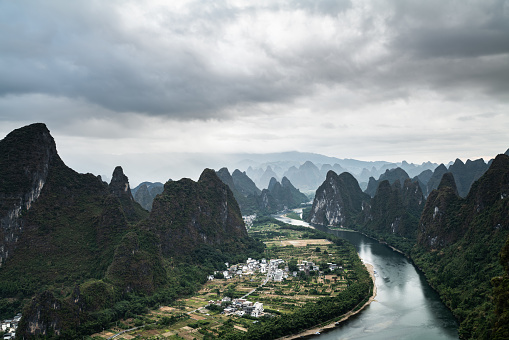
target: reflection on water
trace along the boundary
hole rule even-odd
[[[376,300],[363,311],[335,328],[320,335],[311,337],[323,340],[344,339],[458,339],[457,323],[451,313],[440,300],[436,292],[432,290],[421,273],[417,271],[410,261],[401,254],[392,250],[387,246],[356,232],[352,232],[331,230],[323,227],[315,227],[317,229],[328,232],[348,240],[355,246],[360,256],[364,261],[372,264],[377,272],[376,280],[377,290]],[[279,220],[296,225],[309,226],[306,222],[298,221],[286,218],[278,218]]]

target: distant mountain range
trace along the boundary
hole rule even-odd
[[[380,182],[387,179],[391,185],[397,180],[402,184],[407,178],[418,182],[425,197],[433,190],[437,188],[443,174],[449,171],[454,174],[459,195],[463,198],[467,195],[471,185],[476,180],[488,169],[488,164],[482,159],[472,161],[468,160],[464,163],[458,159],[453,163],[451,162],[449,166],[427,162],[420,165],[416,165],[405,162],[400,163],[372,162],[363,162],[350,160],[342,165],[337,162],[333,165],[321,163],[320,167],[309,160],[298,166],[293,165],[288,168],[279,165],[285,164],[289,166],[289,162],[273,162],[267,165],[265,169],[249,167],[245,172],[258,187],[267,187],[271,178],[278,179],[286,176],[295,187],[305,192],[314,192],[326,178],[327,173],[332,170],[338,175],[344,172],[348,172],[356,178],[361,188],[368,194],[373,197]],[[380,167],[364,168],[358,173],[358,168],[347,167],[346,164],[365,165],[373,163]]]
[[[143,182],[133,189],[131,189],[132,194],[136,202],[138,202],[145,210],[151,211],[152,207],[152,203],[154,199],[157,195],[162,193],[164,188],[164,184],[159,182],[152,183],[150,182]]]
[[[216,172],[218,177],[229,186],[239,204],[241,210],[243,215],[258,214],[271,214],[286,209],[296,208],[301,206],[301,204],[309,201],[308,197],[295,188],[289,180],[284,176],[280,182],[273,176],[270,180],[266,189],[260,190],[248,176],[245,172],[240,172],[237,168],[231,176],[227,168],[223,168]]]

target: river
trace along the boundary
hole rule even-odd
[[[332,230],[324,227],[315,227],[322,230],[348,240],[355,246],[362,260],[373,265],[376,272],[376,278],[377,294],[374,301],[360,313],[352,317],[337,327],[312,337],[322,340],[371,339],[413,339],[417,340],[440,339],[458,339],[457,329],[458,325],[452,314],[441,301],[438,295],[427,283],[424,276],[406,257],[383,244],[356,232]],[[305,222],[281,217],[277,218],[282,221],[301,226],[311,226]]]

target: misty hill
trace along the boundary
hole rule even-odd
[[[153,183],[151,182],[142,182],[136,187],[130,190],[133,196],[135,201],[139,203],[143,208],[149,211],[151,210],[153,200],[158,194],[162,193],[165,184],[158,182]]]
[[[264,188],[268,186],[268,179],[271,175],[276,178],[280,177],[281,170],[290,164],[294,164],[285,169],[284,175],[299,189],[305,191],[314,191],[325,179],[328,171],[332,170],[338,174],[345,172],[349,172],[366,188],[370,177],[378,178],[388,170],[392,170],[399,167],[407,169],[411,172],[411,176],[415,176],[427,170],[434,170],[438,164],[427,162],[420,165],[410,164],[404,161],[401,163],[377,162],[367,162],[352,160],[341,160],[336,158],[326,157],[318,157],[319,155],[314,154],[314,159],[329,161],[334,159],[335,163],[327,163],[314,162],[308,159],[299,165],[295,165],[296,162],[284,161],[278,162],[274,161],[269,164],[259,165],[255,165],[255,162],[251,161],[246,173],[259,187]],[[376,187],[370,189],[372,196],[376,190]],[[276,167],[280,170],[276,172],[274,169]],[[295,153],[290,154],[295,156]]]
[[[324,175],[322,178],[322,174],[320,170],[316,165],[309,161],[307,161],[298,168],[294,167],[289,168],[286,172],[285,175],[294,185],[300,189],[305,190],[314,190],[318,187],[325,177]]]
[[[418,182],[422,192],[424,193],[426,198],[427,196],[427,185],[433,175],[433,171],[432,171],[428,169],[422,172],[418,175],[412,178],[412,181],[417,182]]]
[[[385,180],[387,180],[391,185],[398,181],[401,183],[405,183],[406,180],[409,179],[409,175],[401,168],[397,167],[398,168],[387,169],[384,174],[381,175],[377,181],[372,177],[370,177],[367,189],[364,191],[372,197],[374,196],[377,190],[379,183]]]
[[[247,175],[246,172],[241,172],[240,170],[236,169],[232,174],[232,176],[233,182],[235,186],[239,191],[241,193],[245,196],[254,195],[258,195],[262,192],[261,191],[255,184]]]
[[[455,182],[457,187],[459,196],[466,197],[470,189],[472,184],[484,174],[487,170],[488,166],[483,159],[473,160],[475,161],[467,160],[465,164],[461,160],[457,159],[448,169],[454,176]]]
[[[248,237],[238,206],[231,192],[211,170],[205,170],[197,183],[187,179],[165,183],[165,191],[158,196],[150,214],[135,201],[131,192],[128,179],[121,167],[115,167],[110,184],[91,174],[80,174],[67,167],[58,155],[54,141],[44,124],[33,124],[13,131],[0,141],[0,300],[2,319],[23,310],[23,317],[18,328],[18,336],[29,338],[53,334],[69,339],[96,332],[108,326],[111,320],[137,311],[155,303],[169,303],[182,294],[188,294],[198,288],[208,274],[223,267],[225,261],[247,257],[247,252],[262,250],[264,246]],[[109,318],[103,318],[105,309]]]
[[[450,165],[448,169],[442,164],[436,168],[432,176],[427,184],[427,189],[425,193],[426,196],[430,194],[432,190],[437,189],[443,175],[447,172],[451,172],[454,176],[455,181],[459,196],[466,197],[470,189],[471,185],[487,171],[489,165],[485,163],[483,159],[473,160],[475,161],[467,160],[465,164],[461,160],[457,159],[454,163]]]
[[[216,173],[220,180],[230,188],[238,204],[243,215],[249,215],[255,213],[258,209],[258,204],[257,197],[261,192],[250,178],[246,174],[239,171],[240,170],[235,170],[231,176],[227,168],[222,168]]]
[[[258,181],[258,186],[262,188],[267,188],[269,185],[272,178],[276,178],[279,182],[279,178],[277,174],[272,170],[271,166],[267,166],[266,170],[264,172]]]
[[[302,203],[308,202],[308,197],[293,186],[289,179],[284,176],[280,183],[274,176],[270,180],[267,189],[259,190],[251,179],[245,173],[235,170],[231,176],[227,168],[223,168],[216,172],[218,176],[232,191],[239,205],[243,215],[247,215],[255,213],[262,214],[275,213],[282,210],[300,207]]]
[[[307,196],[302,193],[292,185],[292,183],[284,176],[281,183],[274,178],[272,178],[267,189],[264,189],[258,199],[259,205],[262,211],[273,213],[286,209],[297,208],[303,203],[309,202]]]

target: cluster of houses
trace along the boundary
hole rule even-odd
[[[291,274],[294,278],[298,275],[298,271],[304,271],[304,272],[309,273],[309,271],[321,271],[318,265],[311,261],[302,261],[302,263],[298,264],[298,270],[290,273],[288,266],[281,268],[285,261],[281,259],[270,259],[268,262],[265,258],[259,261],[254,259],[248,258],[248,260],[244,263],[229,266],[229,264],[225,263],[227,270],[219,272],[217,271],[208,277],[209,280],[213,280],[218,273],[222,273],[225,279],[230,279],[237,276],[241,277],[244,275],[252,275],[256,273],[267,274],[267,281],[281,282],[283,279],[287,279]],[[334,263],[327,263],[329,269],[332,271],[342,267]]]
[[[248,230],[252,227],[253,223],[257,216],[258,215],[254,214],[252,215],[242,216],[246,227]]]
[[[232,299],[228,297],[225,297],[221,300],[213,301],[209,301],[209,304],[213,304],[220,305],[225,302],[228,303],[232,303],[228,307],[224,309],[223,313],[228,316],[232,315],[236,315],[241,317],[247,315],[254,317],[259,317],[263,315],[263,303],[259,302],[254,303],[243,298],[236,299]]]
[[[4,334],[3,339],[6,340],[10,340],[15,338],[15,336],[16,330],[23,314],[19,313],[11,320],[5,320],[0,323],[0,329]]]
[[[280,264],[284,263],[284,260],[278,259],[272,259],[268,261],[265,259],[261,259],[260,261],[249,258],[245,263],[243,263],[229,266],[229,263],[225,263],[227,270],[223,271],[217,271],[213,273],[215,274],[208,277],[209,280],[213,280],[215,276],[219,273],[223,274],[225,279],[230,279],[236,277],[236,276],[241,277],[244,275],[252,275],[256,273],[267,274],[267,280],[282,281],[282,279],[288,277],[288,267],[285,267],[285,270],[279,268]]]

